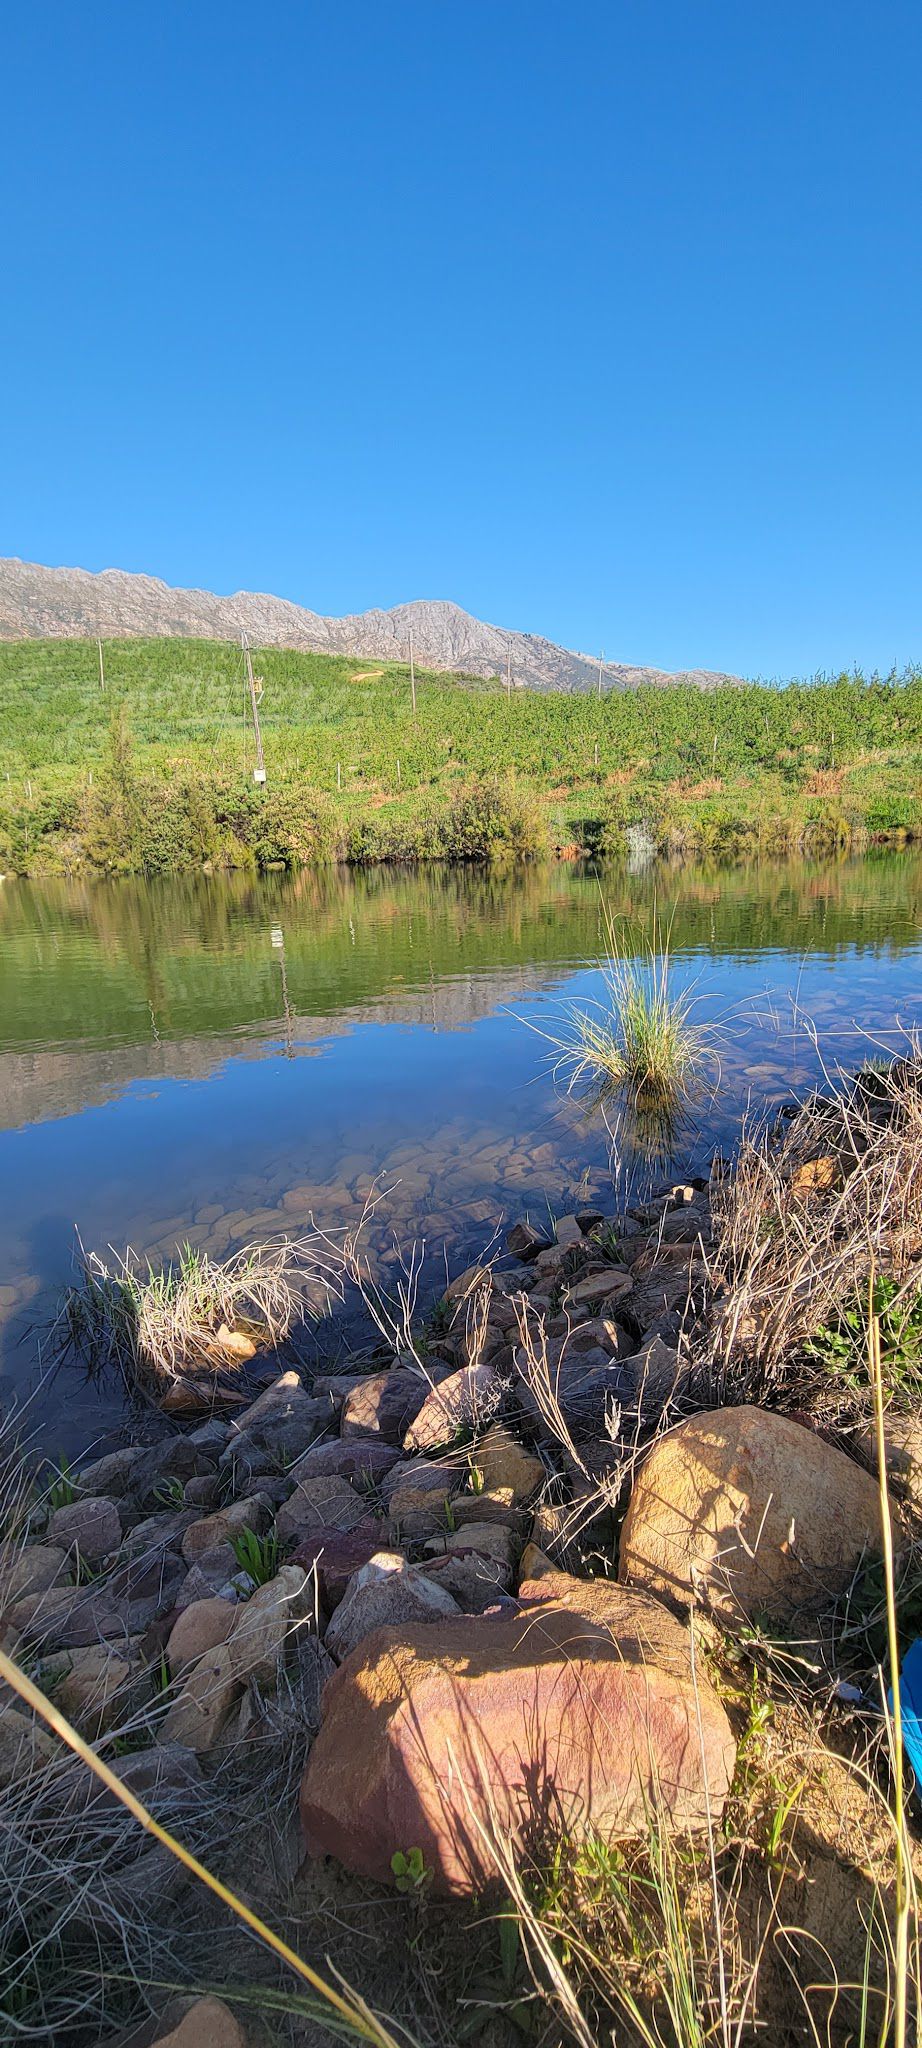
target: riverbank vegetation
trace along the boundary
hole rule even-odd
[[[681,688],[580,696],[505,691],[501,684],[418,673],[414,711],[407,668],[388,663],[370,671],[353,659],[273,649],[256,651],[268,787],[254,786],[240,651],[219,642],[107,641],[102,689],[95,643],[59,641],[0,644],[0,713],[5,743],[0,799],[0,863],[21,873],[159,873],[207,866],[256,870],[335,862],[514,860],[556,851],[604,857],[624,852],[631,827],[661,851],[732,856],[836,849],[917,834],[922,826],[922,676],[916,671],[882,680],[847,676],[780,688],[752,685],[706,692]]]
[[[626,1209],[515,1223],[504,1254],[454,1277],[429,1322],[419,1313],[409,1256],[392,1317],[373,1298],[381,1344],[328,1370],[278,1376],[247,1406],[53,1473],[13,1455],[0,1497],[0,1638],[28,1684],[0,1695],[0,2023],[3,2036],[87,2048],[163,2009],[167,1990],[219,1991],[233,2048],[317,2048],[328,2033],[421,2047],[623,2048],[909,2047],[922,2019],[918,1894],[922,1849],[900,1746],[898,1667],[919,1634],[922,1609],[922,1432],[917,1417],[922,1285],[921,1054],[913,1043],[902,1058],[832,1081],[773,1126],[743,1136],[737,1163],[693,1184],[652,1186]],[[395,1769],[386,1800],[374,1760],[391,1707],[375,1659],[398,1656],[403,1630],[417,1647],[406,1762],[439,1735],[469,1664],[490,1682],[476,1698],[479,1769],[449,1747],[443,1776]],[[330,1985],[329,1954],[349,2013],[329,2016],[299,1992],[286,1953],[261,1951],[235,1928],[228,1891],[192,1888],[168,1841],[138,1835],[138,1803]],[[504,1804],[520,1777],[482,1764],[515,1722],[504,1663],[530,1699],[558,1630],[567,1651],[529,1731],[540,1798],[513,1828]],[[608,1763],[588,1772],[588,1809],[552,1798],[554,1756],[580,1756],[580,1692],[566,1692],[574,1664],[594,1696],[593,1746],[624,1711]],[[58,1745],[61,1715],[134,1797],[133,1818]],[[645,1790],[620,1832],[605,1802],[611,1776],[629,1767],[637,1713],[650,1748],[634,1756]],[[671,1729],[686,1726],[683,1809],[656,1699]],[[443,1879],[460,1842],[480,1876],[447,1899]],[[313,1855],[301,1865],[298,1787]]]

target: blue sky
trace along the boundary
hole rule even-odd
[[[919,605],[922,299],[918,106],[922,73],[922,8],[896,0],[569,0],[360,0],[82,7],[51,1],[7,12],[0,42],[4,81],[1,553],[95,568],[115,565],[207,587],[268,589],[335,614],[420,597],[450,597],[481,616],[620,659],[771,675],[922,659]]]

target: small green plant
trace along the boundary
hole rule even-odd
[[[405,1852],[396,1851],[391,1859],[391,1867],[398,1891],[407,1894],[419,1895],[431,1880],[432,1872],[425,1864],[422,1849],[415,1847]]]
[[[614,1264],[620,1263],[623,1257],[623,1246],[622,1241],[613,1224],[607,1222],[592,1233],[592,1240],[602,1254]]]
[[[243,1529],[231,1536],[230,1541],[239,1569],[247,1574],[257,1586],[265,1585],[276,1576],[279,1566],[279,1540],[275,1534],[260,1535],[250,1529]]]
[[[157,1484],[154,1496],[159,1505],[165,1509],[182,1510],[185,1506],[185,1497],[182,1481],[175,1475]]]
[[[77,1488],[67,1458],[62,1455],[55,1469],[55,1476],[47,1488],[46,1497],[48,1507],[51,1512],[73,1504],[77,1497]]]
[[[443,1295],[434,1303],[430,1312],[430,1331],[432,1336],[439,1337],[447,1334],[451,1328],[454,1312],[454,1306],[447,1296]]]
[[[879,1323],[882,1366],[886,1391],[890,1397],[900,1396],[916,1405],[922,1397],[922,1288],[908,1292],[890,1277],[881,1275],[874,1282],[874,1314]],[[841,1380],[850,1393],[863,1394],[868,1388],[867,1353],[867,1304],[857,1296],[851,1305],[843,1309],[836,1324],[822,1325],[804,1345],[805,1355]]]
[[[443,1512],[445,1525],[449,1533],[455,1533],[457,1529],[457,1520],[452,1502],[450,1498],[446,1498],[443,1505]]]
[[[151,1675],[153,1693],[156,1698],[160,1698],[169,1691],[171,1683],[171,1676],[165,1650],[162,1650],[157,1664],[152,1667]]]
[[[471,1493],[478,1496],[483,1494],[485,1490],[486,1476],[483,1468],[471,1462],[469,1468],[469,1477],[468,1486]]]

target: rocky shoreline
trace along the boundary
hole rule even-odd
[[[505,1856],[532,1856],[555,1825],[574,1839],[644,1838],[653,1812],[682,1831],[718,1826],[736,1773],[738,1739],[700,1629],[811,1633],[881,1544],[878,1486],[847,1440],[746,1399],[715,1407],[701,1378],[702,1333],[722,1296],[720,1179],[662,1186],[648,1201],[614,1218],[590,1208],[557,1220],[552,1237],[523,1219],[509,1230],[503,1256],[454,1276],[429,1326],[407,1330],[405,1347],[332,1373],[271,1372],[250,1405],[109,1453],[35,1496],[1,1559],[0,1643],[154,1812],[208,1799],[272,1724],[297,1760],[289,1791],[310,1857],[331,1855],[358,1878],[449,1897],[477,1896],[503,1878]],[[0,1788],[38,1776],[54,1761],[54,1738],[8,1694],[0,1706]],[[788,1175],[786,1200],[808,1208],[839,1182],[841,1160],[817,1151]],[[164,1850],[132,1843],[118,1880],[137,1901],[162,1879]],[[900,1481],[912,1507],[914,1463],[904,1433]]]

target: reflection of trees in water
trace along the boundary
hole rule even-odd
[[[279,979],[270,939],[272,925],[284,926],[289,1001],[293,1012],[333,1011],[380,999],[388,990],[518,965],[591,963],[604,944],[600,885],[593,874],[563,866],[497,871],[433,868],[313,869],[294,876],[181,876],[155,881],[7,884],[0,896],[0,924],[6,967],[0,1034],[24,1043],[54,1039],[140,1039],[152,1008],[160,1034],[218,1031],[279,1020]],[[915,946],[922,918],[922,856],[909,851],[881,858],[813,864],[800,860],[733,868],[656,866],[638,877],[610,867],[602,880],[608,911],[642,924],[656,904],[673,912],[671,950],[753,958],[767,949],[833,955],[840,949]],[[54,978],[54,1016],[49,1017],[49,982],[34,971],[37,958]]]

